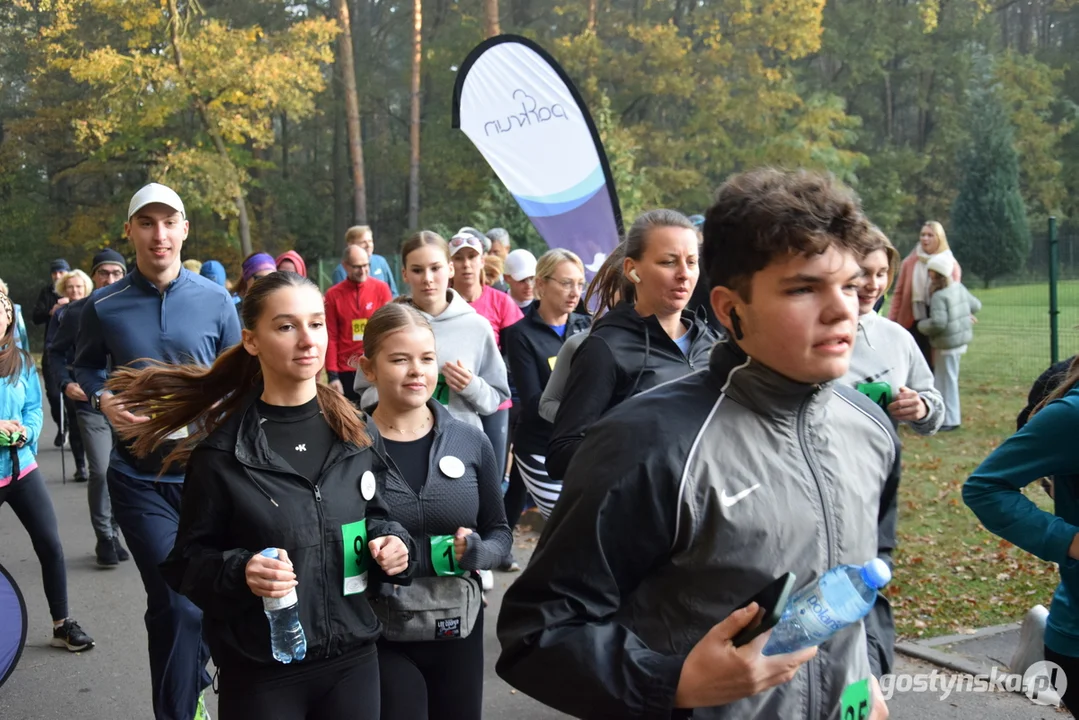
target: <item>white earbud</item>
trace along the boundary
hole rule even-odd
[[[641,279],[635,268],[631,268],[628,273],[628,277],[635,283],[640,283]]]

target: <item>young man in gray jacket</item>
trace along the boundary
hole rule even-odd
[[[852,193],[827,176],[759,170],[732,177],[723,186],[705,221],[703,259],[712,283],[710,303],[731,338],[715,346],[708,368],[645,392],[614,409],[590,429],[565,478],[563,492],[529,566],[505,596],[497,627],[503,651],[496,669],[509,683],[547,704],[580,718],[773,718],[819,720],[838,718],[844,688],[872,677],[865,629],[860,621],[817,647],[768,658],[761,653],[770,632],[739,648],[731,639],[754,621],[757,606],[738,607],[780,575],[792,571],[803,586],[836,565],[864,563],[893,546],[899,454],[896,436],[882,412],[865,397],[832,381],[845,375],[857,327],[859,266],[870,229]],[[873,720],[887,718],[887,709],[873,679]]]

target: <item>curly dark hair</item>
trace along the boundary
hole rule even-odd
[[[718,190],[715,203],[708,209],[703,230],[703,264],[713,286],[731,287],[749,302],[751,277],[777,258],[786,255],[817,255],[834,246],[849,251],[861,259],[872,246],[870,225],[855,194],[831,175],[804,170],[786,171],[773,168],[762,168],[731,176]]]

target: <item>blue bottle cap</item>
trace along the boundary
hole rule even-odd
[[[863,566],[861,575],[863,579],[869,586],[879,590],[888,584],[892,577],[891,571],[886,563],[879,558],[874,558]]]
[[[277,548],[267,548],[260,552],[262,556],[273,559],[279,559],[279,554]]]

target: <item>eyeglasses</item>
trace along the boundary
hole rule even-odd
[[[101,277],[112,278],[120,278],[124,276],[124,272],[118,269],[116,270],[110,270],[103,268],[99,268],[94,274]]]
[[[587,285],[584,281],[576,281],[569,279],[560,280],[555,278],[547,277],[546,279],[551,281],[561,286],[564,290],[568,291],[575,288],[582,293]]]

